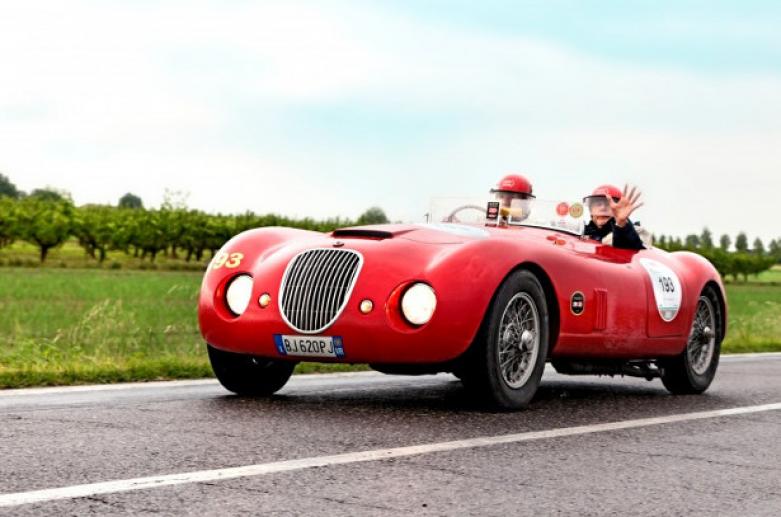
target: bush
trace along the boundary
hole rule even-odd
[[[198,263],[191,267],[175,266],[190,270],[200,270],[207,255],[212,256],[233,236],[243,231],[260,227],[282,226],[322,232],[329,232],[339,227],[352,226],[355,221],[339,218],[316,220],[310,218],[293,219],[273,214],[260,215],[250,212],[237,215],[208,214],[197,210],[189,210],[181,203],[166,201],[160,209],[144,209],[141,204],[127,196],[121,207],[97,205],[74,206],[70,196],[52,189],[37,190],[34,195],[20,198],[0,197],[0,247],[7,246],[18,240],[27,241],[38,248],[40,263],[45,262],[51,250],[59,247],[70,238],[75,238],[88,256],[101,265],[111,251],[121,251],[135,258],[148,259],[145,269],[157,269],[147,264],[154,263],[161,254],[173,259],[183,258],[188,263],[194,259]],[[373,207],[360,216],[360,224],[374,224],[387,222],[387,218],[381,208]]]

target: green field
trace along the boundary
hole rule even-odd
[[[87,255],[84,250],[75,239],[70,239],[61,246],[51,250],[45,262],[41,265],[38,248],[29,243],[22,241],[17,241],[9,246],[0,249],[0,266],[12,267],[74,269],[124,269],[147,270],[200,271],[204,270],[210,257],[208,252],[201,262],[194,260],[188,261],[184,260],[184,252],[179,251],[179,257],[172,257],[163,252],[159,253],[154,262],[147,258],[136,257],[117,250],[108,251],[106,258],[103,263]]]
[[[142,271],[4,267],[0,272],[0,387],[205,377],[211,372],[197,325],[196,306],[201,274],[181,271]],[[770,351],[781,350],[781,285],[731,284],[727,286],[730,305],[729,333],[724,345],[724,352]],[[300,371],[328,371],[351,367],[340,365],[333,366],[306,363],[299,366]]]
[[[0,388],[25,386],[203,377],[212,375],[204,345],[198,330],[196,306],[201,273],[173,272],[86,270],[69,270],[42,268],[0,268]],[[345,370],[344,365],[324,365],[307,363],[298,366],[300,371],[320,371]]]

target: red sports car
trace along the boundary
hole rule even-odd
[[[451,212],[440,223],[381,225],[345,228],[326,233],[274,227],[250,230],[231,239],[213,259],[203,280],[199,304],[199,321],[214,372],[225,388],[238,394],[263,395],[274,393],[286,383],[298,361],[367,363],[380,372],[416,374],[450,371],[491,404],[506,409],[526,406],[537,390],[547,360],[561,373],[628,375],[660,379],[672,393],[701,393],[711,384],[718,366],[720,346],[726,331],[726,296],[719,274],[706,259],[689,252],[670,253],[651,247],[636,252],[582,238],[583,208],[581,204],[536,202],[523,213],[498,210],[496,204],[463,206]],[[459,223],[468,212],[478,216],[480,224]]]

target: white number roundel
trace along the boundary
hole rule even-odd
[[[674,320],[678,313],[681,305],[682,297],[682,291],[680,281],[675,272],[665,265],[657,261],[646,258],[641,258],[640,262],[647,272],[650,278],[653,288],[655,301],[661,318],[666,322]]]

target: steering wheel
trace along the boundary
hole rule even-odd
[[[443,222],[453,223],[457,223],[461,222],[456,215],[460,212],[466,210],[476,210],[484,214],[485,208],[477,205],[463,205],[453,210],[447,217],[443,219]]]

